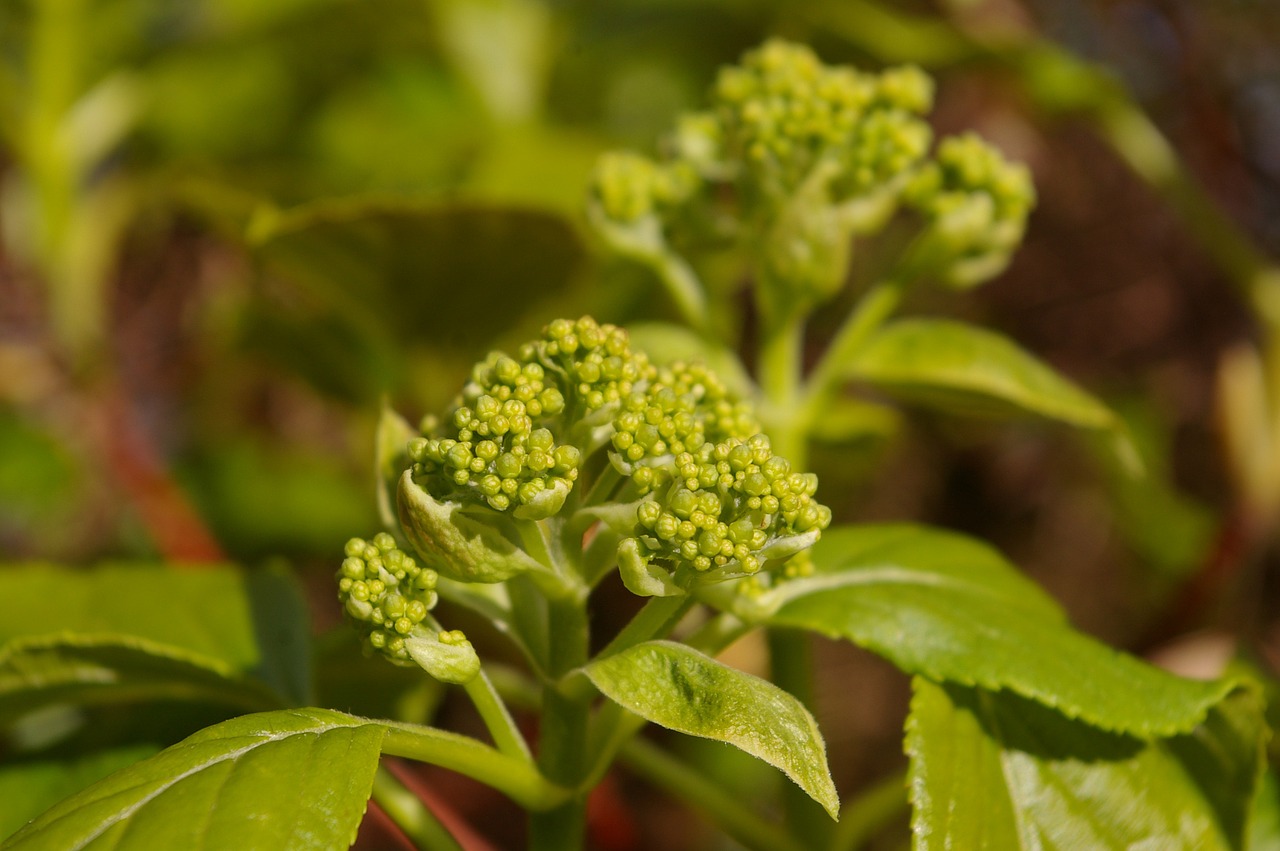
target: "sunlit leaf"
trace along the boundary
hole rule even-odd
[[[591,663],[585,670],[592,682],[609,698],[647,720],[679,732],[729,743],[779,768],[835,818],[838,810],[837,794],[827,768],[825,745],[812,716],[794,697],[769,682],[727,666],[685,646],[653,640]]]

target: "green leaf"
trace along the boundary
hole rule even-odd
[[[835,818],[838,812],[837,794],[828,771],[824,742],[812,716],[796,698],[763,679],[738,671],[685,646],[665,641],[649,641],[590,663],[584,671],[604,695],[645,719],[675,731],[729,743],[780,769]]]
[[[305,702],[309,689],[309,640],[306,612],[295,584],[286,576],[269,571],[249,573],[226,567],[174,570],[151,566],[116,564],[83,572],[35,564],[0,569],[0,645],[16,638],[64,633],[106,637],[111,641],[124,636],[161,646],[160,653],[176,658],[187,652],[233,674],[253,673],[291,702]]]
[[[351,716],[320,709],[298,709],[245,716],[207,728],[153,757],[118,772],[50,809],[3,844],[5,851],[24,849],[76,849],[97,846],[119,849],[303,849],[347,847],[353,842],[370,794],[385,728]]]
[[[1264,732],[1259,697],[1244,688],[1226,698],[1193,733],[1151,742],[1090,727],[1025,699],[952,685],[939,686],[917,677],[905,745],[911,759],[910,782],[914,811],[912,824],[916,851],[935,849],[1033,849],[1056,848],[1125,849],[1242,849],[1247,813],[1258,778]]]
[[[0,809],[0,837],[7,837],[50,807],[116,771],[155,754],[159,750],[158,746],[143,743],[105,749],[62,758],[53,757],[10,762],[0,767],[0,799],[5,803]]]
[[[492,340],[509,331],[552,297],[564,294],[584,255],[580,240],[565,218],[536,210],[495,206],[432,204],[363,199],[317,203],[283,211],[265,207],[256,214],[246,236],[269,267],[305,288],[307,293],[374,335],[390,333],[395,340],[422,346],[462,349],[473,355],[477,340]]]
[[[846,365],[847,375],[898,397],[957,414],[1000,416],[1029,414],[1091,429],[1115,428],[1116,420],[1104,405],[1002,335],[954,321],[935,319],[908,319],[888,324],[861,347]]]
[[[767,601],[769,625],[805,629],[848,640],[881,655],[905,671],[935,680],[1015,692],[1105,729],[1147,736],[1190,731],[1233,686],[1229,681],[1203,682],[1177,678],[1069,628],[1056,604],[991,549],[957,535],[910,526],[869,526],[829,530],[811,551],[816,575],[784,583]]]
[[[379,514],[384,527],[388,529],[398,529],[396,492],[401,474],[409,465],[407,443],[419,433],[391,407],[388,401],[384,398],[375,434],[375,476],[377,484],[377,499]]]
[[[34,710],[51,706],[147,700],[195,700],[249,711],[280,706],[281,699],[260,682],[242,676],[221,660],[135,637],[119,635],[65,634],[17,638],[0,647],[0,721],[14,720]]]

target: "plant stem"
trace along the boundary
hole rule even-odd
[[[418,849],[425,851],[463,851],[462,847],[449,831],[421,800],[385,767],[379,767],[374,779],[372,794],[373,799],[392,821]]]
[[[469,737],[429,727],[387,721],[382,747],[382,753],[422,761],[464,774],[503,793],[530,811],[548,810],[562,804],[570,795],[569,790],[548,780],[530,763],[502,754],[498,750]]]
[[[803,451],[804,433],[797,430],[794,413],[798,403],[798,389],[801,381],[804,322],[804,313],[791,306],[783,305],[776,312],[763,314],[765,325],[758,366],[760,381],[766,404],[765,412],[769,430],[777,454],[794,460]]]
[[[759,851],[804,851],[805,846],[795,841],[775,825],[761,818],[740,800],[686,764],[677,760],[659,748],[641,739],[636,739],[623,746],[621,759],[631,770],[708,815],[727,833],[747,847]]]
[[[898,277],[879,282],[869,289],[838,330],[830,345],[808,379],[801,402],[795,413],[796,429],[807,433],[829,403],[843,376],[848,362],[898,305],[902,299],[904,284]],[[792,459],[798,463],[803,459]]]
[[[908,807],[905,771],[900,771],[876,784],[843,807],[830,846],[831,851],[855,851],[865,846],[870,839],[892,819],[905,812]]]
[[[541,719],[539,767],[548,780],[578,791],[572,797],[546,812],[534,813],[530,823],[530,848],[534,851],[575,851],[583,846],[585,822],[585,790],[581,788],[587,769],[587,734],[590,694],[584,696],[569,694],[552,685],[544,690]],[[589,637],[585,602],[570,598],[549,601],[549,675],[557,679],[586,663]]]
[[[486,672],[482,669],[479,675],[464,685],[465,690],[484,722],[499,751],[508,756],[532,762],[532,755],[525,740]]]
[[[704,288],[694,272],[682,258],[667,250],[653,254],[648,258],[649,264],[671,296],[684,321],[691,327],[700,332],[706,332],[709,325],[709,316]]]

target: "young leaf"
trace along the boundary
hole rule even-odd
[[[245,572],[223,567],[183,571],[166,570],[153,566],[119,564],[88,571],[73,571],[40,564],[0,569],[0,645],[16,637],[64,632],[144,639],[169,648],[162,653],[173,656],[185,651],[223,666],[227,673],[254,673],[291,702],[306,702],[309,689],[309,640],[305,609],[295,585],[284,575],[268,572]]]
[[[245,677],[217,659],[133,636],[64,634],[14,639],[0,648],[0,722],[12,720],[34,710],[54,705],[75,705],[137,700],[198,700],[216,705],[251,711],[281,706],[281,699],[262,683]]]
[[[100,842],[118,851],[165,848],[180,849],[261,848],[284,849],[345,848],[353,842],[370,794],[385,728],[354,717],[322,709],[300,709],[245,716],[207,728],[155,756],[120,771],[53,807],[12,837],[3,846],[6,851],[53,848],[78,850]]]
[[[957,536],[910,526],[841,528],[827,532],[811,552],[817,574],[782,584],[778,592],[781,603],[766,622],[772,625],[805,629],[847,639],[885,657],[905,671],[935,680],[1017,693],[1102,728],[1142,736],[1159,736],[1190,731],[1232,687],[1231,683],[1186,680],[1161,671],[1071,629],[1045,595],[993,551]]]
[[[897,396],[955,413],[989,415],[1030,414],[1090,429],[1114,428],[1115,418],[1105,406],[1008,339],[996,333],[954,321],[935,319],[910,319],[888,324],[863,346],[846,365],[848,375]]]
[[[765,680],[733,669],[681,644],[653,640],[588,664],[586,674],[601,692],[625,708],[654,723],[679,732],[729,743],[779,768],[835,818],[838,811],[837,794],[827,768],[825,744],[812,716],[794,697]]]
[[[934,684],[917,677],[905,744],[911,760],[910,780],[916,850],[1086,848],[1097,849],[1193,848],[1212,851],[1242,848],[1248,808],[1258,779],[1264,732],[1257,695],[1242,689],[1226,698],[1193,733],[1151,742],[1099,730],[1016,696]]]

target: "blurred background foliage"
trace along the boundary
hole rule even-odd
[[[699,105],[716,69],[772,34],[808,42],[829,62],[920,64],[938,77],[938,130],[975,129],[1034,171],[1041,201],[1010,271],[972,296],[928,295],[917,307],[998,327],[1112,402],[1127,420],[1148,466],[1141,480],[1068,434],[1023,422],[938,420],[903,411],[851,444],[835,437],[812,447],[825,498],[843,521],[918,519],[991,539],[1064,601],[1081,628],[1144,653],[1161,647],[1179,665],[1218,664],[1224,635],[1265,668],[1280,664],[1280,574],[1271,541],[1280,509],[1280,276],[1267,260],[1280,252],[1280,7],[1264,0],[917,0],[679,0],[8,0],[0,5],[0,547],[4,559],[89,563],[106,557],[287,562],[324,584],[345,538],[376,528],[370,449],[380,398],[413,416],[444,408],[471,363],[490,348],[520,341],[553,316],[589,313],[616,323],[675,317],[644,269],[608,256],[587,234],[581,207],[595,157],[618,146],[649,150],[679,112]],[[906,683],[887,666],[846,647],[820,658],[835,675],[819,709],[842,787],[864,785],[897,761]],[[860,252],[849,287],[810,330],[815,352],[884,257]],[[729,264],[710,278],[731,313],[718,321],[753,329],[743,283]],[[1166,641],[1195,628],[1213,631],[1173,652]],[[847,676],[863,679],[865,700],[847,705]],[[740,786],[757,781],[731,765]]]

